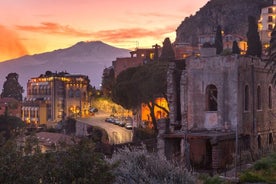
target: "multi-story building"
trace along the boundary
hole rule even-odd
[[[259,33],[261,41],[263,45],[263,48],[268,48],[269,46],[270,39],[271,37],[271,33],[274,27],[275,27],[276,17],[276,0],[273,0],[273,5],[266,7],[265,7],[261,9],[261,13],[258,25]]]
[[[143,48],[145,49],[139,48],[138,50],[138,48],[134,51],[130,51],[131,57],[119,58],[118,58],[114,61],[113,61],[112,65],[114,69],[115,79],[119,74],[119,73],[128,68],[132,67],[136,67],[143,64],[154,60],[155,48]]]
[[[82,75],[72,75],[65,72],[53,73],[48,71],[43,75],[29,79],[27,85],[27,96],[22,106],[22,119],[28,123],[41,124],[47,124],[57,122],[64,119],[65,117],[74,116],[84,116],[89,114],[89,105],[90,107],[89,99],[87,91],[89,82],[88,76]]]

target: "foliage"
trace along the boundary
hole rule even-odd
[[[101,89],[102,91],[104,96],[110,97],[112,89],[114,85],[115,81],[115,75],[113,67],[108,67],[110,68],[105,68],[103,72],[102,81],[102,85]]]
[[[19,101],[22,101],[22,94],[24,91],[23,87],[19,84],[18,80],[19,76],[17,73],[9,73],[7,77],[6,76],[6,81],[4,82],[2,91],[1,96],[2,98],[7,97],[13,98]]]
[[[202,180],[202,184],[226,184],[224,180],[220,178],[218,177],[220,176],[216,176],[210,177],[210,176],[206,174],[203,174],[198,177],[198,178],[201,182]]]
[[[168,62],[151,62],[138,67],[129,68],[121,72],[118,76],[114,87],[112,93],[112,97],[113,101],[121,105],[127,109],[135,109],[141,105],[142,103],[147,104],[150,110],[151,114],[152,122],[154,126],[155,131],[157,131],[157,125],[154,112],[154,109],[156,105],[155,100],[158,97],[163,97],[166,99],[167,84],[167,80],[166,75],[168,66]],[[168,113],[168,112],[164,107],[157,106],[162,109]]]
[[[261,57],[262,51],[262,45],[260,39],[260,37],[258,31],[258,27],[257,22],[255,17],[251,16],[249,16],[248,19],[248,23],[247,42],[248,44],[247,53],[246,53],[247,55]]]
[[[175,59],[175,55],[174,50],[172,46],[171,42],[169,38],[165,38],[165,40],[164,40],[162,49],[161,54],[159,60],[162,61],[168,61],[173,60]]]
[[[133,75],[138,71],[140,67],[131,67],[133,68],[129,68],[123,71],[118,75],[114,86],[112,90],[112,99],[114,102],[119,104],[125,108],[128,109],[134,108],[138,106],[139,104],[139,98],[138,93],[136,90],[136,83],[134,83]],[[133,96],[136,96],[134,99]]]
[[[66,134],[75,134],[76,132],[76,119],[72,118],[70,118],[70,117],[66,119],[63,123],[63,129],[64,129]]]
[[[257,161],[253,166],[252,168],[243,172],[240,176],[240,180],[243,182],[256,182],[275,183],[276,181],[276,154],[274,153]]]
[[[114,170],[114,175],[116,175],[116,179],[115,183],[126,183],[131,184],[142,183],[153,184],[157,183],[176,184],[190,184],[195,183],[195,178],[184,168],[179,164],[170,162],[164,158],[159,157],[156,153],[149,153],[144,149],[132,148],[134,149],[124,148],[126,149],[119,150],[118,153],[114,154],[112,159],[108,161],[112,164],[119,164]]]
[[[232,53],[235,54],[240,54],[241,51],[236,40],[234,42],[233,40],[232,49]]]
[[[152,129],[148,128],[134,128],[133,140],[134,142],[143,140],[156,138],[156,134],[155,133]]]
[[[111,172],[114,166],[106,162],[101,154],[94,151],[94,146],[92,142],[85,139],[80,141],[79,144],[69,147],[66,151],[62,151],[43,153],[35,153],[25,157],[22,150],[18,149],[15,141],[9,140],[4,146],[0,147],[0,183],[39,183],[43,184],[60,183],[106,183],[112,183],[114,177]]]
[[[272,82],[275,86],[276,82],[276,28],[275,26],[271,34],[270,46],[268,52],[268,56],[269,56],[266,62],[266,67],[270,68],[269,69],[269,73],[272,73]]]
[[[215,40],[216,54],[221,54],[223,50],[223,47],[222,34],[221,26],[220,25],[218,26],[217,27]]]
[[[16,133],[16,130],[25,126],[24,122],[19,118],[14,116],[12,116],[0,115],[0,132],[4,132],[4,138],[8,139],[13,135],[11,134]]]

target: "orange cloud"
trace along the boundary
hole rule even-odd
[[[67,25],[66,26],[55,23],[49,22],[42,22],[41,25],[37,26],[24,26],[18,25],[15,27],[19,30],[32,32],[36,32],[52,34],[68,35],[72,36],[83,37],[92,36],[92,34],[87,32],[79,31]]]
[[[28,54],[27,50],[21,42],[19,38],[16,34],[16,33],[12,31],[1,25],[0,26],[0,61],[4,61],[13,58],[15,58]]]
[[[94,36],[101,39],[102,40],[113,42],[119,41],[127,39],[134,39],[146,37],[152,37],[158,39],[162,39],[164,34],[172,32],[176,29],[175,28],[174,26],[170,26],[168,27],[164,27],[166,28],[152,30],[141,28],[131,28],[127,29],[109,30],[105,30],[94,33]]]
[[[145,37],[151,37],[159,39],[161,38],[162,39],[164,34],[172,32],[175,30],[175,26],[171,26],[160,29],[159,28],[155,28],[155,30],[150,29],[138,28],[129,28],[121,29],[107,30],[103,30],[95,32],[86,32],[78,30],[67,25],[61,25],[56,23],[48,22],[44,22],[40,24],[42,25],[36,26],[26,26],[18,25],[15,27],[19,30],[33,32],[45,33],[50,34],[57,34],[67,36],[85,37],[89,37],[93,39],[105,41],[109,42],[113,42],[120,41],[128,39],[135,39]]]

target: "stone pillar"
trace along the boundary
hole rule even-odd
[[[164,157],[165,155],[165,138],[164,140],[163,136],[166,132],[166,128],[168,123],[169,123],[167,119],[162,119],[164,120],[159,121],[157,125],[158,132],[157,139],[157,151],[159,156]]]
[[[187,87],[188,83],[187,72],[186,70],[183,70],[181,75],[180,86],[180,97],[181,115],[181,130],[187,132],[188,130],[187,112],[187,108],[188,104],[187,105],[188,99],[188,85]]]
[[[171,126],[171,123],[175,123],[176,122],[177,114],[177,99],[176,88],[175,73],[176,66],[175,62],[171,62],[170,61],[169,66],[167,73],[167,94],[168,104],[170,112],[169,114],[170,124],[170,130],[173,131],[174,127]]]

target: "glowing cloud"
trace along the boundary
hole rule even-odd
[[[13,58],[15,58],[28,54],[27,50],[22,44],[20,40],[16,34],[12,31],[1,25],[0,26],[0,41],[1,39],[0,46],[0,61],[4,61]]]
[[[175,26],[170,26],[163,28],[155,28],[155,30],[150,29],[138,28],[132,28],[108,30],[103,30],[95,32],[86,32],[79,30],[78,30],[67,25],[61,25],[57,23],[49,22],[44,22],[40,25],[38,26],[34,26],[18,25],[15,27],[19,30],[24,31],[41,33],[54,34],[62,35],[66,36],[85,37],[93,38],[99,40],[101,40],[109,42],[114,42],[127,39],[135,39],[145,37],[150,37],[160,39],[158,38],[163,38],[163,35],[174,31],[175,30]]]

